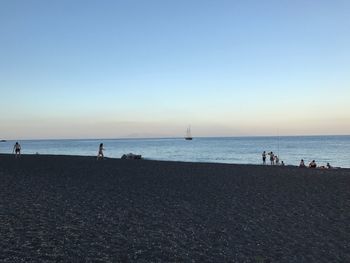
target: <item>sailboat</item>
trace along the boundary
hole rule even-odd
[[[185,140],[192,140],[193,139],[191,133],[191,129],[190,125],[187,129],[186,133]]]

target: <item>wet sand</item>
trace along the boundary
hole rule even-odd
[[[350,169],[328,170],[303,169],[294,167],[277,167],[250,165],[237,165],[108,159],[99,162],[93,157],[27,155],[18,160],[8,155],[0,155],[0,262],[237,262],[350,262]]]

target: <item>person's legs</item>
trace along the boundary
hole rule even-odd
[[[97,160],[103,159],[104,157],[103,153],[98,153]]]

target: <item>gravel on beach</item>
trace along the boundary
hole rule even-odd
[[[239,165],[204,163],[168,162],[162,161],[106,159],[98,162],[95,157],[31,155],[23,155],[20,160],[8,155],[0,155],[0,262],[238,262],[350,262],[350,169],[314,169],[291,167],[277,167],[254,165]]]

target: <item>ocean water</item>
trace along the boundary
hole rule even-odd
[[[294,136],[292,137],[249,137],[205,138],[195,138],[191,141],[187,141],[182,138],[140,139],[105,139],[73,140],[26,140],[20,141],[23,154],[33,154],[37,153],[42,154],[77,155],[92,156],[97,154],[99,144],[104,143],[105,152],[105,157],[119,158],[126,153],[141,154],[145,159],[203,162],[261,164],[261,154],[264,150],[268,152],[272,151],[280,156],[280,160],[284,161],[286,165],[298,165],[301,159],[305,159],[305,164],[315,159],[318,165],[324,165],[328,162],[333,166],[350,168],[350,136]],[[15,141],[0,142],[0,153],[11,153]]]

